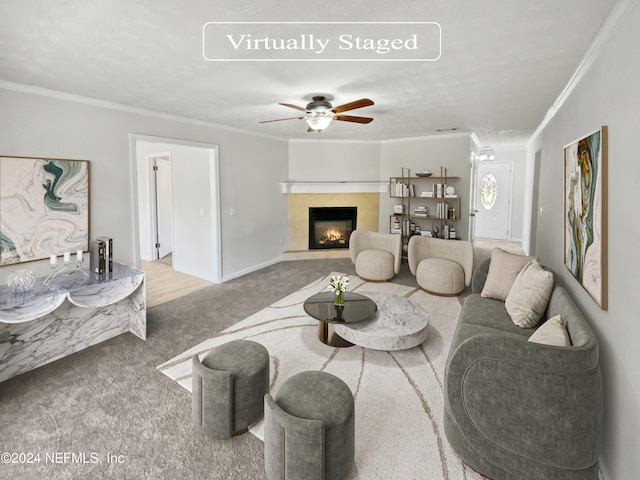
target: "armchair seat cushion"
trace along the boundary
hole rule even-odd
[[[371,249],[360,252],[356,259],[355,266],[356,272],[358,276],[364,279],[378,281],[385,281],[391,279],[394,275],[394,264],[395,260],[393,255],[387,251]]]
[[[411,273],[415,275],[418,285],[423,289],[432,294],[448,296],[455,295],[463,291],[470,283],[472,278],[473,258],[473,247],[470,241],[455,241],[415,235],[410,238],[408,246],[408,262]]]
[[[354,230],[351,234],[349,241],[349,247],[350,257],[355,266],[356,273],[363,279],[375,281],[385,281],[389,280],[396,274],[400,273],[400,269],[402,254],[402,238],[400,235],[390,234],[361,230]]]
[[[419,262],[416,272],[416,279],[419,286],[428,292],[443,295],[455,295],[463,291],[465,287],[465,273],[461,265],[455,261],[444,258],[427,258]]]

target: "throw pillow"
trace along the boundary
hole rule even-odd
[[[544,270],[535,258],[527,263],[517,276],[512,288],[505,301],[505,307],[508,313],[515,324],[522,328],[530,328],[538,324],[547,307],[554,285],[554,280],[553,275],[550,271]]]
[[[547,320],[543,325],[542,325],[530,336],[529,341],[536,343],[558,346],[571,346],[571,342],[563,320],[559,314]]]
[[[537,257],[523,256],[509,253],[496,247],[492,252],[490,265],[486,280],[481,293],[481,297],[497,299],[501,301],[505,301],[510,291],[517,276],[525,265],[531,260]]]

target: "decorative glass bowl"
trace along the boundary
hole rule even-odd
[[[33,286],[36,278],[34,272],[30,270],[26,269],[21,269],[13,271],[9,276],[7,284],[12,292],[17,293],[22,293],[29,292]]]

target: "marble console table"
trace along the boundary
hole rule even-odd
[[[62,272],[47,286],[43,283],[46,277],[38,278],[31,291],[24,294],[15,294],[5,285],[0,288],[0,382],[36,368],[126,332],[131,332],[142,340],[146,340],[146,305],[145,272],[114,262],[112,274],[100,275],[87,271],[74,270],[70,273]]]

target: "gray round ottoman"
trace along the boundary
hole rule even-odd
[[[339,480],[348,478],[354,463],[355,439],[355,419],[353,395],[348,386],[340,379],[328,373],[317,371],[306,371],[297,374],[286,380],[275,396],[265,395],[264,445],[265,467],[268,480],[279,480],[283,478],[290,480]]]
[[[464,290],[465,286],[465,273],[461,265],[453,260],[442,258],[426,258],[418,264],[416,272],[416,280],[419,286],[428,292],[438,295],[447,296],[451,296],[456,295]]]
[[[194,424],[200,432],[213,438],[223,439],[246,432],[250,426],[263,416],[264,408],[264,395],[269,392],[269,383],[270,369],[269,354],[265,347],[258,343],[245,340],[236,340],[216,347],[200,361],[198,355],[194,355],[192,359],[192,416]]]

